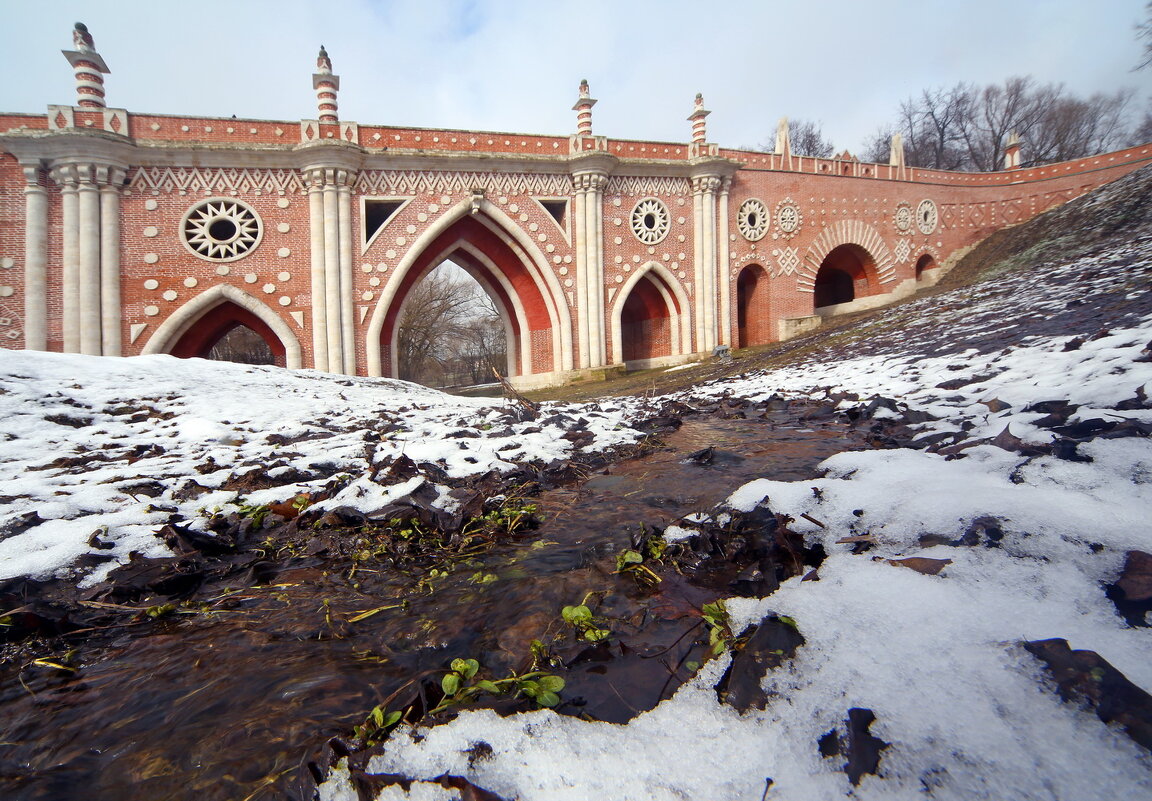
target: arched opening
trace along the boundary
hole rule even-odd
[[[529,257],[512,237],[504,234],[496,223],[482,213],[459,217],[428,242],[391,282],[378,306],[380,374],[395,377],[399,375],[399,330],[406,304],[418,284],[442,263],[450,261],[478,282],[501,317],[506,333],[506,375],[515,377],[555,370],[553,337],[558,335],[559,326],[534,275]]]
[[[673,315],[681,312],[674,296],[650,270],[633,285],[621,307],[620,320],[621,355],[624,362],[653,359],[673,355]]]
[[[822,261],[814,282],[814,307],[818,308],[850,302],[858,298],[874,294],[877,290],[875,262],[866,250],[855,244],[844,244],[833,249]]]
[[[255,314],[231,301],[227,300],[214,306],[202,315],[183,332],[168,351],[171,355],[182,358],[204,358],[255,364],[273,364],[286,367],[286,352],[284,344],[270,326]]]
[[[770,314],[769,289],[769,276],[761,266],[753,264],[746,267],[738,275],[737,286],[738,347],[747,347],[772,341]]]
[[[275,365],[275,355],[265,339],[244,324],[237,324],[214,344],[209,352],[208,359],[259,365]]]
[[[510,346],[515,346],[513,329],[485,287],[466,270],[452,261],[443,261],[414,286],[405,299],[397,335],[397,370],[401,379],[439,388],[475,386],[494,382],[493,369],[508,375]]]
[[[918,260],[915,267],[915,272],[917,280],[921,279],[924,271],[927,270],[934,269],[938,266],[931,254],[925,253]]]

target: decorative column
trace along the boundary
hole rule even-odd
[[[323,199],[323,208],[325,291],[325,302],[327,313],[327,328],[329,372],[341,372],[344,366],[341,303],[341,273],[339,258],[339,209],[335,170],[324,170]]]
[[[729,241],[729,196],[732,179],[730,176],[722,179],[718,203],[717,239],[719,246],[717,257],[717,265],[719,281],[718,291],[720,307],[720,322],[719,343],[731,346],[733,342],[731,312],[731,275]]]
[[[356,175],[354,171],[339,167],[315,165],[303,169],[309,193],[314,367],[319,370],[356,374],[356,361],[353,280],[352,215],[351,194]]]
[[[79,175],[76,164],[65,164],[53,167],[51,177],[61,189],[62,264],[61,269],[61,324],[63,353],[80,353],[80,314],[79,266],[80,234],[78,204]]]
[[[308,189],[310,220],[311,289],[311,307],[313,342],[313,368],[322,371],[329,371],[328,352],[325,256],[323,170],[318,168],[304,173]]]
[[[339,236],[340,300],[341,327],[343,343],[343,372],[348,375],[356,375],[356,345],[355,338],[353,268],[351,192],[354,175],[346,170],[339,170],[336,175]]]
[[[119,194],[127,168],[117,164],[69,161],[52,165],[50,176],[61,188],[62,272],[62,331],[64,352],[94,355],[120,355],[120,257]]]
[[[578,318],[579,368],[602,367],[606,362],[604,311],[605,282],[604,277],[602,217],[603,192],[607,182],[607,172],[601,168],[579,170],[573,177],[575,192],[574,221]]]
[[[577,111],[577,136],[592,136],[592,108],[598,100],[591,98],[588,81],[585,79],[580,82],[578,99],[572,110]]]
[[[119,167],[101,167],[99,171],[100,184],[100,310],[101,354],[108,356],[120,356],[122,343],[121,326],[122,320],[120,282],[120,194],[127,172]]]
[[[100,198],[95,165],[86,164],[80,166],[78,194],[79,256],[79,302],[80,352],[89,355],[100,355],[102,339],[100,307],[101,282],[100,278],[101,258],[100,225]]]
[[[716,256],[717,252],[716,237],[716,194],[721,184],[721,177],[712,173],[692,177],[694,228],[694,266],[696,334],[696,351],[712,351],[716,344]]]
[[[25,188],[25,226],[24,277],[25,291],[24,310],[25,348],[31,350],[47,350],[47,221],[48,205],[46,188],[41,184],[41,169],[37,166],[24,166]]]
[[[319,121],[323,123],[338,124],[338,116],[337,93],[339,89],[339,76],[333,75],[331,61],[323,45],[321,45],[317,61],[317,71],[313,76],[313,84],[317,94]]]
[[[62,52],[74,69],[77,93],[77,106],[87,109],[102,109],[106,106],[103,74],[111,73],[102,57],[95,51],[93,39],[84,23],[76,22],[73,34],[75,50]]]

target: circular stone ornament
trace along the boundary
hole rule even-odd
[[[630,217],[632,230],[637,239],[646,244],[653,245],[662,241],[668,234],[670,227],[670,214],[664,203],[657,198],[649,197],[639,201],[634,208]]]
[[[797,205],[790,199],[786,199],[777,204],[776,213],[776,219],[777,225],[782,233],[789,236],[795,234],[799,229],[802,223],[802,216]]]
[[[262,224],[255,211],[245,203],[231,198],[212,198],[196,204],[185,214],[181,224],[182,241],[193,254],[202,259],[215,262],[226,262],[235,261],[249,255],[258,245],[262,236]]]
[[[894,222],[897,232],[902,235],[911,232],[913,214],[910,206],[906,203],[901,203],[897,208],[894,217]]]
[[[926,199],[921,201],[917,207],[916,214],[916,220],[917,226],[922,234],[929,235],[935,231],[938,223],[938,213],[936,205],[931,199]]]
[[[757,241],[763,238],[767,232],[769,223],[769,215],[765,204],[758,199],[752,198],[743,202],[738,211],[737,218],[738,229],[745,239],[752,241]]]

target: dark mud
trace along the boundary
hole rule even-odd
[[[662,438],[637,459],[527,466],[516,475],[457,482],[455,509],[448,513],[419,492],[373,515],[348,509],[313,511],[300,499],[211,521],[214,537],[191,531],[175,520],[165,531],[174,557],[133,561],[87,591],[61,582],[11,581],[0,587],[4,645],[0,657],[0,796],[6,799],[308,799],[333,759],[353,751],[365,759],[395,720],[446,721],[462,706],[486,705],[506,714],[536,707],[542,675],[564,680],[554,708],[561,714],[623,722],[665,699],[714,653],[729,647],[744,652],[722,684],[722,696],[743,709],[755,704],[761,675],[803,641],[787,627],[734,633],[710,602],[736,594],[760,595],[822,559],[768,509],[697,526],[701,535],[665,548],[659,531],[690,513],[706,512],[743,482],[761,477],[789,480],[813,477],[819,461],[839,451],[897,444],[901,429],[832,411],[832,405],[729,400],[654,410],[648,424]],[[444,680],[455,660],[476,659],[476,675],[461,677],[467,691],[446,699]],[[434,468],[399,462],[382,467],[399,475]],[[563,608],[586,608],[588,619],[575,622]]]

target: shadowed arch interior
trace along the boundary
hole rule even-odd
[[[666,286],[662,288],[655,282],[663,280],[651,270],[638,280],[632,288],[621,309],[620,324],[622,355],[624,362],[672,355],[672,314],[679,311],[678,307],[670,310],[666,296],[675,305],[676,299]]]
[[[433,269],[444,261],[450,260],[460,265],[480,281],[508,322],[514,342],[509,343],[509,368],[512,375],[552,371],[552,323],[545,300],[528,268],[514,250],[496,233],[473,216],[466,216],[454,223],[427,245],[405,274],[388,307],[381,330],[382,373],[395,376],[396,365],[392,364],[392,344],[397,334],[405,299],[416,285]],[[520,354],[525,350],[530,353],[531,364],[524,364]],[[475,252],[459,247],[466,242]],[[523,314],[512,313],[518,308]]]
[[[169,350],[171,355],[181,358],[210,358],[212,349],[227,335],[239,326],[244,326],[257,334],[269,348],[276,366],[286,366],[286,350],[284,344],[268,325],[255,314],[230,301],[225,301],[208,310],[186,330]]]
[[[747,347],[753,345],[764,344],[773,340],[770,323],[769,276],[760,265],[750,264],[740,272],[737,282],[738,347]]]
[[[915,274],[917,279],[921,278],[924,271],[929,269],[933,269],[937,267],[937,263],[930,253],[924,253],[918,260],[915,267]]]
[[[833,249],[822,261],[814,283],[814,307],[818,308],[845,303],[877,293],[880,289],[874,259],[864,248],[854,244],[843,244]]]

